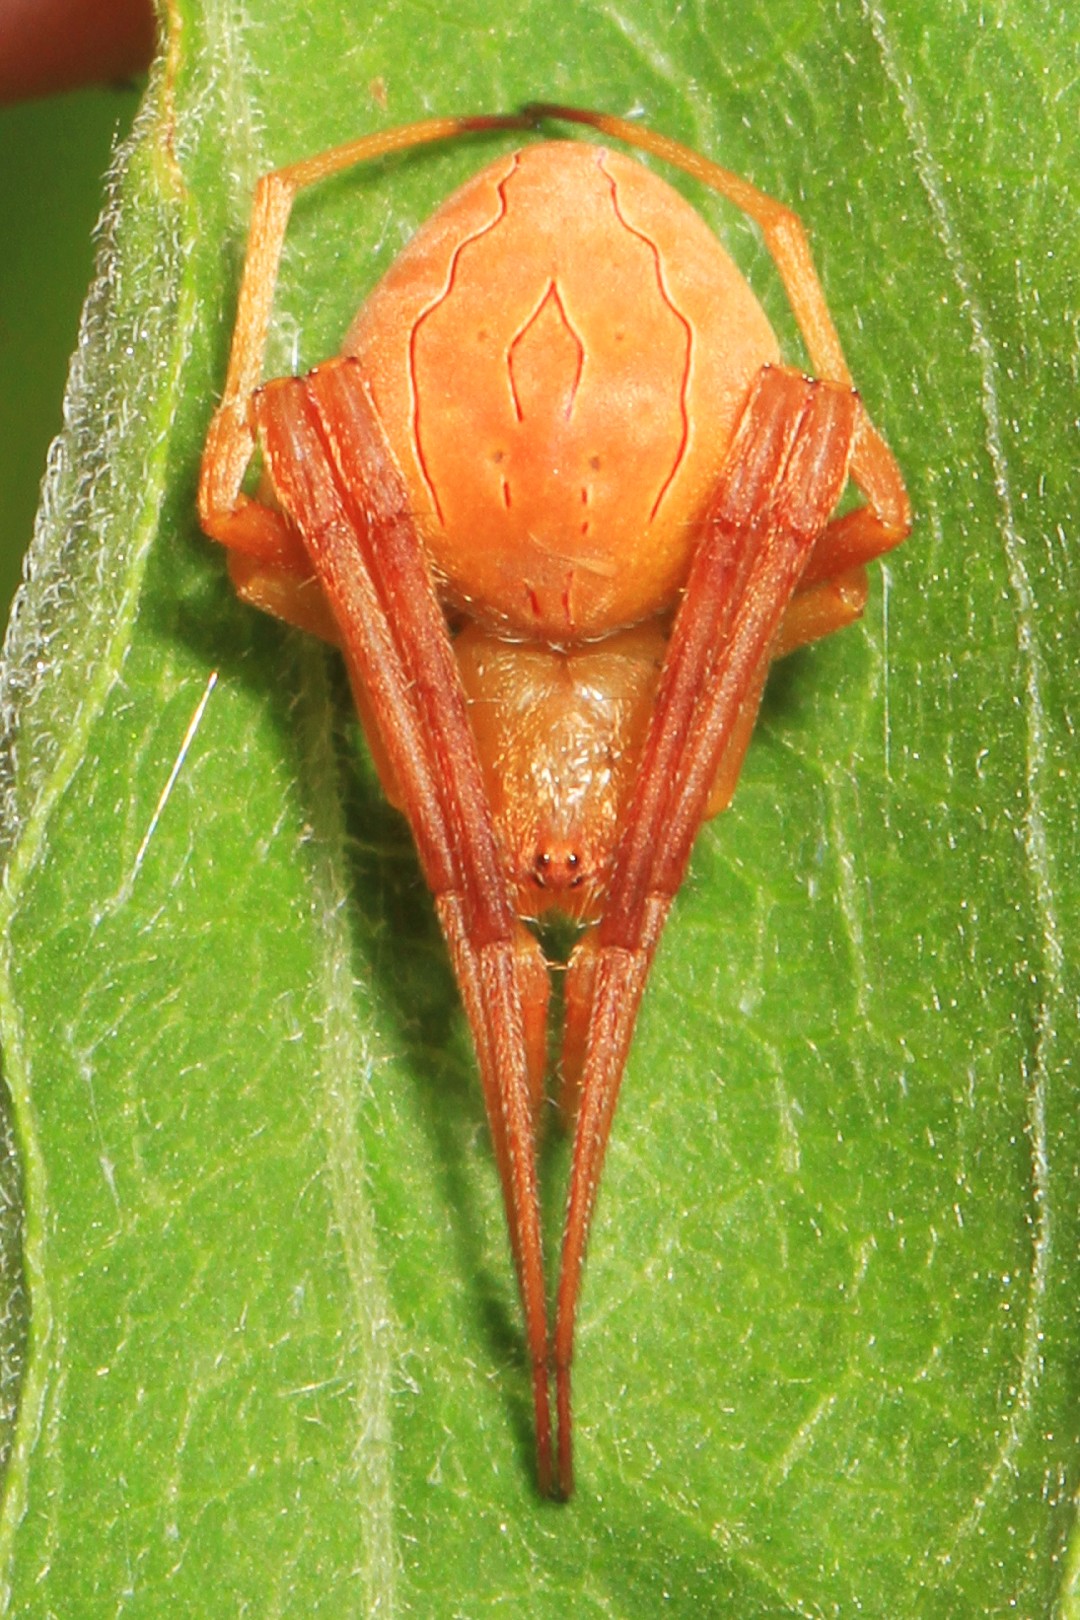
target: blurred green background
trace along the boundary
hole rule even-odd
[[[6,625],[10,602],[21,576],[22,560],[30,540],[49,443],[60,428],[63,391],[70,357],[76,341],[80,310],[94,265],[93,228],[101,208],[103,181],[114,143],[129,130],[141,92],[137,87],[81,91],[0,110],[0,216],[6,225],[0,263],[0,623]]]

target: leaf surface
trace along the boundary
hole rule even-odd
[[[0,1533],[0,1575],[14,1612],[654,1616],[1076,1614],[1077,1369],[1076,834],[1067,774],[1077,688],[1074,452],[1065,400],[1075,397],[1075,227],[1059,201],[1078,156],[1064,14],[839,6],[560,8],[395,5],[361,16],[334,3],[286,4],[176,1],[170,45],[117,178],[33,567],[7,646],[6,870],[0,1024],[22,1169],[28,1333]],[[495,1175],[463,1019],[408,839],[365,764],[339,669],[322,649],[239,606],[192,510],[200,446],[224,369],[251,184],[263,169],[425,110],[507,108],[542,95],[646,116],[801,209],[855,377],[910,479],[917,532],[878,572],[865,623],[777,669],[734,808],[703,833],[655,970],[612,1140],[586,1278],[577,1368],[580,1492],[568,1508],[536,1500],[521,1336]],[[298,204],[281,277],[268,371],[298,370],[333,352],[360,298],[435,203],[501,145],[496,139],[423,153],[330,183]],[[697,194],[788,341],[792,324],[752,229]],[[566,1147],[544,1149],[553,1241]]]

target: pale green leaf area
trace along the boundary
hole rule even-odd
[[[1068,1616],[1080,1613],[1076,1025],[1077,869],[1070,712],[1077,691],[1075,411],[1077,32],[1062,6],[805,5],[427,6],[181,0],[174,85],[158,71],[119,171],[32,566],[7,645],[7,838],[0,1023],[26,1209],[8,1377],[22,1376],[0,1527],[0,1583],[18,1615],[485,1616]],[[332,656],[237,603],[192,510],[200,445],[223,374],[251,183],[262,169],[422,111],[509,107],[539,95],[643,113],[801,209],[858,384],[906,470],[918,519],[912,540],[877,570],[865,624],[778,667],[733,809],[704,832],[656,964],[609,1153],[582,1301],[576,1381],[579,1489],[568,1506],[537,1499],[522,1336],[490,1148],[463,1017],[403,823],[380,799]],[[336,179],[298,205],[276,308],[269,368],[289,371],[332,353],[362,295],[438,199],[507,141],[489,137]],[[790,341],[783,301],[751,227],[695,193]],[[553,1130],[543,1160],[553,1245],[567,1150]]]

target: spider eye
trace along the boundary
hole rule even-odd
[[[584,880],[583,858],[578,851],[559,846],[537,850],[533,856],[531,876],[536,886],[557,889],[577,888]]]

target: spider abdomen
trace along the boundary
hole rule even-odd
[[[687,202],[642,166],[602,147],[563,142],[531,147],[492,164],[451,197],[413,239],[361,310],[343,348],[359,357],[446,595],[471,614],[539,639],[562,642],[595,637],[664,610],[683,584],[694,542],[694,522],[732,432],[747,387],[762,363],[779,358],[776,342],[761,308],[716,237]]]

